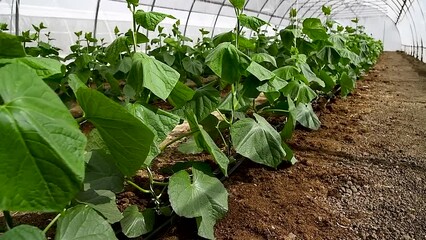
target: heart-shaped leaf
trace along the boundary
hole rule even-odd
[[[26,54],[22,44],[18,37],[10,34],[5,33],[0,31],[0,58],[6,57],[7,58],[20,57],[24,57]]]
[[[102,240],[109,239],[113,240],[117,239],[111,226],[108,222],[104,219],[94,210],[90,207],[85,205],[78,205],[74,207],[69,209],[59,218],[58,222],[56,235],[55,240],[72,240],[76,239],[83,240]]]
[[[150,147],[153,142],[154,135],[150,129],[141,121],[132,115],[123,107],[96,90],[90,89],[85,86],[78,80],[71,78],[70,83],[80,105],[84,111],[87,119],[94,124],[108,148],[115,161],[117,166],[124,175],[131,176],[144,164],[150,150]],[[118,126],[126,126],[124,127],[116,127]]]
[[[153,31],[156,29],[157,25],[167,17],[172,19],[176,19],[172,16],[167,14],[156,12],[145,12],[142,10],[138,10],[134,15],[135,20],[137,24],[148,30]]]
[[[326,30],[322,24],[321,20],[317,18],[308,18],[303,21],[303,33],[304,33],[309,36],[312,40],[325,40],[329,37]]]
[[[20,225],[13,228],[2,235],[1,235],[0,239],[5,240],[30,240],[28,239],[35,240],[46,240],[45,233],[44,235],[43,231],[36,227],[28,225]]]
[[[154,227],[155,219],[155,211],[152,209],[146,209],[142,212],[139,212],[138,206],[134,205],[126,208],[123,213],[124,217],[120,222],[121,227],[123,232],[127,237],[131,238],[135,238],[152,231]]]
[[[241,76],[239,51],[231,42],[225,42],[220,44],[210,52],[206,59],[206,63],[215,74],[220,77],[226,83],[233,83],[240,79]]]
[[[0,167],[1,171],[0,178],[0,209],[20,211],[49,211],[62,210],[78,191],[83,180],[84,172],[84,150],[86,143],[86,139],[80,131],[76,122],[58,97],[31,68],[20,63],[13,63],[0,67],[0,131]]]
[[[213,228],[216,221],[224,216],[228,209],[228,194],[222,183],[217,179],[204,172],[205,167],[201,167],[195,164],[192,168],[192,178],[187,171],[182,170],[172,175],[170,179],[168,192],[173,210],[180,216],[188,218],[197,218],[198,230],[199,235],[205,238],[214,239],[214,230]]]
[[[145,88],[149,89],[157,96],[164,100],[166,100],[169,95],[175,87],[180,78],[180,74],[175,70],[169,66],[143,53],[135,53],[133,57],[133,62],[132,67],[129,73],[128,80],[128,84],[133,87],[136,92],[139,93]]]
[[[254,114],[255,119],[248,118],[240,120],[233,124],[231,128],[231,134],[233,145],[237,153],[257,163],[258,163],[275,168],[285,159],[286,153],[282,146],[282,140],[280,135],[264,118],[257,114]]]
[[[299,103],[294,111],[295,111],[296,119],[301,125],[307,128],[309,128],[313,130],[318,130],[320,127],[321,123],[317,116],[313,110],[311,103],[307,104]]]

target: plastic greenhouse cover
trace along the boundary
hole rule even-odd
[[[426,1],[420,0],[247,0],[245,10],[246,14],[259,17],[269,22],[273,26],[285,26],[288,22],[288,16],[290,8],[297,8],[300,18],[317,17],[322,17],[321,8],[324,4],[333,8],[333,19],[345,24],[350,24],[351,19],[358,17],[360,21],[373,36],[384,41],[386,50],[400,50],[404,45],[422,47],[424,38],[426,41],[426,24],[425,20],[426,8]],[[19,30],[31,29],[31,23],[44,22],[60,46],[68,46],[75,41],[73,31],[93,31],[98,0],[75,0],[71,1],[57,0],[20,0],[19,19]],[[236,21],[233,10],[228,0],[140,0],[141,9],[148,11],[157,11],[170,14],[181,20],[181,29],[190,39],[199,37],[198,28],[204,28],[216,34],[230,30],[234,27]],[[104,38],[108,42],[114,40],[113,30],[116,25],[122,30],[129,28],[131,19],[126,6],[125,0],[101,0],[98,18],[97,37]],[[0,22],[8,23],[13,30],[16,0],[0,0]],[[173,20],[166,20],[163,24],[167,29],[173,24]]]

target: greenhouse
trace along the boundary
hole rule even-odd
[[[0,240],[143,239],[426,239],[426,34],[426,0],[20,0],[0,0]]]

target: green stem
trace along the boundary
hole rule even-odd
[[[130,180],[126,180],[126,182],[134,187],[140,191],[147,194],[151,194],[151,191],[144,189],[139,186],[135,183]]]
[[[11,216],[9,211],[3,211],[3,214],[6,222],[6,226],[7,230],[9,230],[13,228],[13,218]]]
[[[182,135],[174,139],[167,143],[163,144],[161,144],[159,148],[160,148],[161,151],[164,151],[167,147],[176,142],[182,139],[190,136],[200,131],[198,130],[194,131],[192,131],[188,133]]]
[[[216,110],[224,121],[228,124],[230,124],[230,121],[227,120],[226,116],[223,115],[223,114],[220,110],[216,108]]]
[[[152,184],[153,183],[155,185],[164,186],[168,186],[168,183],[166,182],[161,182],[153,180]]]
[[[43,232],[45,235],[52,226],[53,226],[62,214],[62,212],[58,214],[57,214],[55,218],[49,223],[43,231]]]
[[[135,54],[137,50],[136,47],[137,49],[136,38],[136,22],[135,17],[136,7],[132,5],[132,9],[131,10],[132,14],[133,26],[133,43],[134,45],[133,48]]]
[[[232,95],[231,102],[231,119],[230,124],[232,127],[232,125],[234,121],[235,104],[236,93],[235,88],[235,83],[231,85],[231,91]]]
[[[85,117],[82,117],[74,119],[76,120],[78,124],[81,124],[87,120]]]

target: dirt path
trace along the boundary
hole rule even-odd
[[[321,130],[313,132],[299,130],[291,144],[300,162],[292,168],[282,168],[276,171],[258,166],[247,162],[225,183],[230,193],[229,214],[216,226],[216,236],[220,239],[426,239],[426,65],[400,53],[384,53],[376,66],[364,80],[358,83],[358,90],[347,99],[339,99],[322,112],[320,118],[323,124]]]

